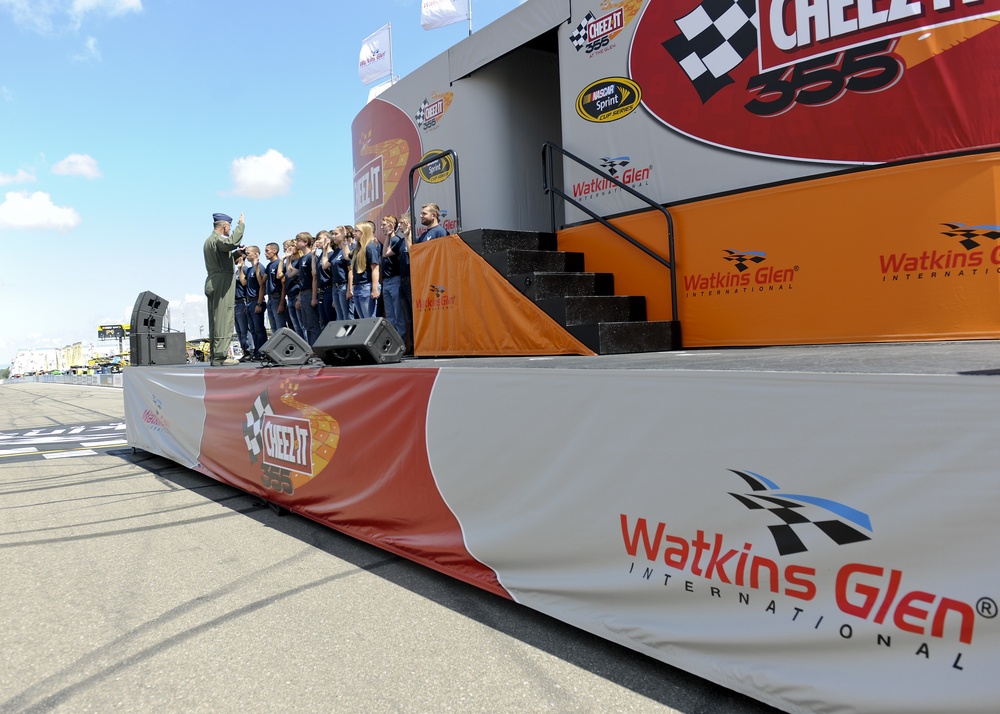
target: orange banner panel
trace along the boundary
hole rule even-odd
[[[419,356],[461,356],[590,355],[594,354],[515,288],[456,234],[412,246],[411,254],[411,274],[415,354]]]
[[[679,310],[684,347],[1000,338],[1000,180],[1000,154],[988,153],[873,169],[794,183],[672,207],[674,217]],[[559,234],[559,249],[585,252],[588,270],[614,272],[616,294],[646,295],[649,320],[670,320],[669,272],[598,224],[567,228]],[[666,225],[661,214],[650,212],[614,219],[614,223],[654,250],[667,255]]]

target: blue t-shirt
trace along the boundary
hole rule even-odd
[[[264,270],[266,280],[265,285],[265,289],[268,296],[280,294],[281,287],[280,282],[277,277],[277,269],[281,259],[276,259],[267,264]]]
[[[384,254],[381,263],[381,276],[382,280],[399,276],[402,274],[401,269],[401,253],[405,245],[405,239],[396,234],[389,237],[389,247],[395,255],[390,257]]]
[[[246,293],[245,286],[240,283],[239,277],[237,274],[235,281],[235,299],[237,304],[243,304],[246,297]],[[243,270],[243,268],[237,266],[237,270]]]
[[[318,276],[318,286],[319,290],[325,290],[331,287],[332,277],[332,260],[335,254],[331,251],[322,251],[317,254],[315,259]],[[325,254],[328,264],[327,268],[323,269],[323,260]]]
[[[287,274],[288,266],[286,266],[286,297],[296,297],[300,292],[299,280],[297,278],[293,279],[288,279]],[[301,258],[297,258],[290,261],[290,266],[297,269],[300,269]]]
[[[342,249],[338,249],[331,257],[331,261],[332,282],[337,285],[344,284],[347,282],[347,274],[350,264],[350,252],[348,257],[344,257]]]
[[[447,235],[447,230],[440,224],[426,231],[418,237],[416,242],[420,243],[428,241],[439,237],[443,237]]]
[[[381,245],[377,240],[372,240],[367,246],[365,255],[366,259],[366,267],[364,272],[358,272],[353,264],[351,269],[355,271],[353,277],[353,285],[359,285],[371,282],[372,268],[374,266],[380,265],[381,261]]]
[[[246,265],[243,269],[246,282],[245,289],[245,293],[246,299],[256,303],[259,295],[259,285],[254,265]]]
[[[299,268],[298,280],[300,292],[312,291],[313,287],[313,272],[315,263],[314,261],[315,255],[311,252],[306,254],[300,259]]]

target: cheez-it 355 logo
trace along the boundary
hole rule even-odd
[[[261,392],[245,416],[244,437],[251,464],[260,464],[262,484],[269,489],[291,495],[298,488],[305,485],[322,472],[330,462],[339,443],[340,431],[338,422],[328,414],[298,399],[298,384],[286,379],[281,385],[282,395],[279,401],[299,414],[277,414],[272,408],[268,391]]]

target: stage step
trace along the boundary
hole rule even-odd
[[[645,297],[614,295],[614,274],[585,272],[585,262],[583,253],[558,251],[558,242],[555,233],[486,229],[464,231],[460,237],[515,287],[581,342],[598,354],[619,354],[670,350],[680,340],[673,334],[671,322],[647,322]]]
[[[673,342],[672,327],[670,321],[647,322],[605,322],[594,324],[566,326],[567,331],[595,352],[599,354],[626,354],[648,352],[671,351]]]
[[[554,297],[598,295],[614,295],[614,276],[610,273],[586,273],[532,272],[508,276],[511,283],[528,298],[537,300]]]

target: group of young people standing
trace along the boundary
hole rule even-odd
[[[440,210],[436,204],[427,204],[421,209],[420,222],[427,229],[414,241],[408,216],[382,216],[380,226],[368,220],[312,234],[303,231],[280,247],[276,243],[267,243],[263,262],[257,246],[247,246],[245,257],[238,256],[235,301],[235,324],[243,355],[240,361],[260,361],[260,347],[266,342],[265,313],[272,333],[284,327],[291,328],[312,346],[328,323],[334,321],[384,316],[402,337],[408,353],[412,353],[412,296],[409,273],[409,253],[411,245],[445,235],[446,231],[440,224]]]

